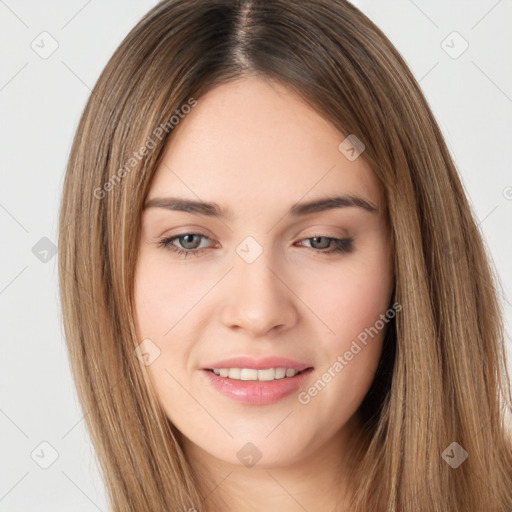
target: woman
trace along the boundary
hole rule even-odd
[[[512,449],[504,413],[510,406],[501,317],[492,274],[483,244],[455,168],[432,113],[407,66],[383,33],[355,7],[342,0],[303,2],[232,0],[165,0],[149,12],[128,35],[108,63],[92,93],[77,130],[65,180],[60,220],[59,267],[64,325],[75,379],[114,511],[322,510],[351,511],[507,511],[512,509]]]

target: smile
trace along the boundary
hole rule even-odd
[[[241,368],[223,368],[215,369],[211,370],[217,375],[231,379],[247,381],[271,381],[280,379],[293,377],[300,372],[298,370],[291,368],[273,368],[263,369]]]
[[[278,402],[291,395],[299,392],[314,368],[310,367],[301,371],[290,368],[270,368],[266,369],[234,368],[206,369],[201,372],[206,378],[206,383],[223,396],[227,397],[236,402],[249,405],[268,405]]]

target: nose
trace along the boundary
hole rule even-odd
[[[231,286],[226,290],[227,294],[222,310],[221,318],[224,325],[230,328],[242,329],[252,337],[263,337],[274,331],[281,331],[291,328],[296,324],[298,317],[296,298],[283,272],[275,268],[265,251],[256,261],[249,263],[239,261],[231,273],[230,280]]]

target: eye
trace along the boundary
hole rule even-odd
[[[159,246],[166,248],[175,252],[179,255],[183,255],[186,257],[188,254],[197,255],[203,251],[205,247],[200,247],[197,243],[198,239],[203,238],[206,240],[209,240],[209,238],[199,233],[185,233],[187,234],[178,235],[160,240]],[[183,249],[174,244],[175,240],[182,244]]]
[[[201,247],[201,238],[209,242],[209,238],[199,233],[187,233],[162,239],[159,243],[160,247],[166,248],[180,255],[185,257],[189,254],[193,255],[197,255],[203,252],[207,247]],[[348,253],[353,251],[353,238],[341,239],[323,236],[313,236],[315,237],[306,238],[300,241],[310,241],[311,249],[318,253],[330,254],[333,253]],[[176,245],[175,242],[179,242],[180,246]]]
[[[353,238],[341,239],[336,238],[332,237],[320,236],[316,236],[304,239],[304,241],[311,241],[312,249],[318,252],[329,254],[332,253],[349,253],[354,249],[353,244]],[[332,247],[328,250],[323,250],[328,247]]]

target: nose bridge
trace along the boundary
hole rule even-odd
[[[284,277],[279,277],[278,267],[272,249],[259,244],[253,237],[247,237],[236,249],[237,259],[232,277],[235,281],[231,288],[232,292],[223,309],[223,322],[228,326],[238,326],[252,332],[253,335],[260,335],[277,326],[290,326],[296,321],[296,312],[293,300],[293,295],[282,281],[286,281]]]
[[[239,262],[236,268],[242,287],[242,291],[247,290],[249,294],[263,293],[270,296],[266,299],[270,300],[271,296],[283,294],[282,285],[276,277],[275,260],[270,250],[267,250],[254,261],[250,263],[243,261]]]
[[[272,302],[283,298],[285,291],[282,284],[277,278],[275,274],[276,261],[272,249],[268,247],[262,248],[258,255],[257,249],[249,244],[249,250],[245,255],[241,257],[236,266],[235,272],[239,281],[237,288],[238,299],[246,301],[248,299],[258,305],[258,309],[266,306],[270,308]]]

